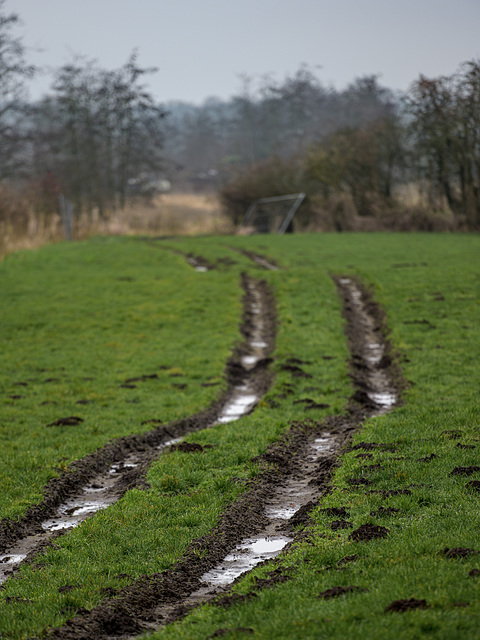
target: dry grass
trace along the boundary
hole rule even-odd
[[[198,194],[173,193],[160,195],[149,203],[138,201],[130,202],[125,210],[112,213],[104,219],[100,219],[97,212],[82,215],[75,220],[74,238],[80,240],[97,234],[112,235],[129,235],[142,234],[159,236],[211,234],[221,234],[233,232],[232,224],[222,212],[217,197],[213,194]],[[60,216],[56,214],[47,215],[35,213],[33,205],[28,197],[17,194],[5,188],[0,188],[0,259],[16,250],[36,248],[54,242],[62,241],[64,237]]]

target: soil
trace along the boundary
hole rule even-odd
[[[247,537],[263,535],[273,529],[267,511],[272,502],[285,500],[284,488],[301,485],[303,505],[294,515],[275,525],[274,532],[300,539],[305,534],[296,530],[299,525],[309,525],[309,512],[318,502],[319,497],[328,492],[332,473],[339,463],[338,456],[365,418],[385,411],[398,401],[400,391],[405,386],[400,369],[385,337],[387,331],[384,313],[374,302],[370,292],[354,280],[335,278],[343,302],[347,336],[351,352],[350,371],[356,390],[365,394],[354,394],[347,407],[347,416],[332,416],[321,422],[304,420],[293,423],[289,431],[256,460],[263,468],[257,479],[246,484],[245,492],[225,510],[215,528],[208,534],[192,543],[174,567],[161,573],[141,577],[102,602],[90,611],[82,608],[62,628],[49,630],[45,637],[66,640],[122,638],[152,630],[182,617],[206,598],[196,595],[203,583],[202,577],[217,566]],[[150,448],[213,423],[224,397],[206,411],[181,421],[156,428],[142,436],[131,436],[112,443],[73,466],[72,471],[51,483],[46,490],[44,503],[31,509],[19,529],[11,522],[5,522],[0,530],[4,540],[15,539],[39,523],[50,509],[93,476],[92,468],[121,461],[130,450],[143,448],[150,451],[144,465],[132,470],[132,480],[122,491],[140,483],[153,456]],[[244,380],[246,371],[239,363],[247,348],[240,345],[225,368],[230,389]],[[387,536],[388,528],[366,523],[349,535],[350,540],[363,541]],[[268,389],[272,375],[268,370],[269,358],[265,358],[252,366],[259,394]],[[281,568],[254,582],[251,593],[241,597],[255,597],[255,592],[290,578]],[[268,300],[269,317],[264,320],[269,328],[272,351],[275,323],[274,302],[266,284],[254,282]],[[245,304],[242,328],[245,344],[254,331],[254,315]],[[291,359],[282,365],[294,377],[312,377],[300,367],[306,363]],[[395,451],[393,443],[363,443],[357,445],[352,449]],[[325,510],[331,517],[341,517],[339,528],[352,526],[344,518],[349,515],[344,506]],[[382,356],[375,360],[368,356],[367,343],[373,340],[382,346]],[[225,594],[217,602],[217,606],[226,606],[239,598]],[[351,587],[332,587],[330,597],[358,589]],[[388,406],[371,399],[369,394],[389,395]],[[251,279],[244,276],[242,283],[248,298]],[[214,635],[220,636],[240,629],[219,629]],[[410,491],[395,490],[378,492],[385,496]],[[223,590],[209,590],[208,599],[217,597]],[[355,561],[356,556],[346,556],[339,564]],[[354,296],[361,297],[361,305],[354,303]],[[201,447],[193,445],[193,452],[201,453]],[[292,385],[285,385],[284,390],[287,396]],[[312,457],[312,448],[319,453]],[[277,515],[272,522],[280,522]]]
[[[454,468],[450,474],[451,476],[458,475],[465,476],[469,476],[475,473],[480,471],[480,466],[474,465],[470,466],[466,466],[466,467],[459,466]]]
[[[403,612],[414,609],[424,609],[429,606],[424,599],[420,600],[413,598],[409,598],[411,599],[395,600],[389,605],[385,608],[384,613],[393,612]]]
[[[351,585],[346,587],[338,586],[330,588],[325,591],[320,593],[318,597],[322,599],[330,599],[348,593],[362,591],[366,591],[368,590],[360,587]]]
[[[347,539],[357,542],[364,541],[386,537],[390,531],[390,530],[385,527],[368,523],[363,525],[362,525],[351,533]]]
[[[449,558],[464,558],[468,557],[472,555],[476,555],[480,552],[473,549],[460,547],[456,548],[450,548],[446,547],[443,551],[444,555]]]
[[[418,462],[430,462],[434,459],[438,458],[438,456],[434,453],[432,453],[427,456],[419,459],[418,458]]]

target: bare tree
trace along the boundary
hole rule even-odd
[[[25,81],[34,75],[35,69],[32,65],[28,65],[25,60],[25,48],[21,40],[13,34],[13,30],[19,22],[19,15],[5,13],[5,0],[0,0],[0,179],[12,176],[17,171],[24,161],[23,152],[23,143],[26,131],[23,122],[23,118],[25,110]]]

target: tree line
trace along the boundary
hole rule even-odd
[[[97,211],[101,217],[124,205],[130,196],[147,193],[159,177],[166,177],[179,188],[219,190],[228,213],[238,223],[251,200],[305,190],[308,196],[302,208],[305,225],[317,219],[336,229],[348,228],[348,219],[400,220],[406,207],[406,191],[415,191],[417,219],[429,213],[449,222],[451,228],[480,228],[480,60],[464,62],[455,74],[432,79],[420,76],[403,95],[382,86],[377,76],[359,77],[342,91],[324,85],[306,64],[280,82],[268,76],[259,79],[242,76],[240,92],[226,102],[212,97],[199,106],[178,102],[159,105],[148,89],[147,78],[155,69],[140,68],[135,52],[119,69],[107,70],[79,56],[55,71],[50,92],[41,101],[29,102],[24,89],[37,70],[27,63],[25,49],[15,32],[19,16],[5,12],[5,0],[0,0],[0,186],[10,184],[33,190],[38,210],[57,211],[59,193],[70,199],[77,211]]]

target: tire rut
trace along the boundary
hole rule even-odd
[[[30,561],[57,538],[95,513],[113,504],[130,489],[145,484],[145,477],[149,467],[156,458],[185,435],[220,423],[236,420],[252,411],[272,382],[272,374],[269,370],[275,340],[276,316],[274,298],[266,282],[243,274],[241,280],[243,291],[243,313],[240,328],[243,341],[234,349],[226,365],[227,391],[207,409],[195,415],[167,424],[158,424],[145,434],[132,435],[114,440],[95,452],[73,463],[65,474],[50,481],[45,488],[43,500],[28,509],[24,517],[17,521],[7,520],[0,521],[0,583],[13,576],[22,564]]]
[[[257,460],[263,467],[260,477],[249,485],[244,494],[225,510],[219,522],[212,532],[191,544],[176,566],[162,573],[142,577],[109,600],[69,621],[66,625],[47,634],[47,638],[84,639],[92,637],[109,640],[131,637],[145,631],[151,631],[183,617],[194,607],[226,593],[236,578],[261,562],[277,555],[300,535],[293,530],[296,525],[308,524],[310,511],[329,490],[332,474],[339,461],[338,455],[367,417],[385,412],[397,403],[404,383],[399,368],[393,360],[383,310],[374,302],[371,292],[353,278],[335,277],[337,288],[344,302],[343,311],[351,357],[350,366],[355,391],[347,405],[345,416],[332,416],[321,422],[310,420],[294,423],[279,441],[270,446]],[[262,550],[262,544],[269,539],[276,544]]]

